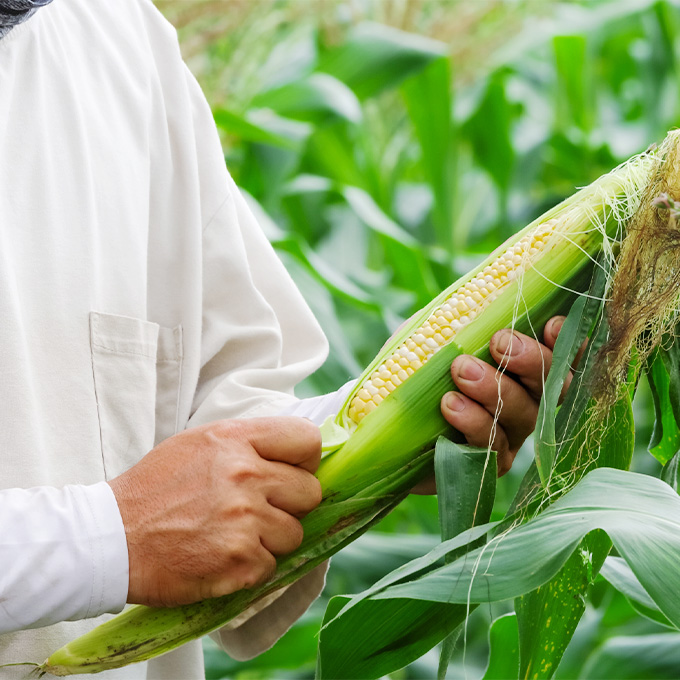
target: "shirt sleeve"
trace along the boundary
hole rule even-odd
[[[96,617],[104,613],[117,613],[125,606],[128,587],[128,555],[124,529],[114,494],[106,481],[91,485],[70,485],[60,489],[45,486],[26,489],[8,489],[0,491],[0,566],[0,634],[24,629],[42,627],[61,621]]]

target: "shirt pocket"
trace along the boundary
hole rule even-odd
[[[115,478],[138,462],[153,447],[155,442],[174,433],[177,428],[177,408],[181,375],[182,353],[181,328],[167,329],[147,320],[97,312],[90,312],[90,338],[95,396],[99,422],[104,473],[107,480]]]

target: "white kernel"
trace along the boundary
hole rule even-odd
[[[460,324],[463,326],[470,322],[470,317],[466,315],[467,316],[462,316],[460,319]]]
[[[436,341],[435,341],[433,337],[429,337],[426,341],[426,346],[431,349],[437,349],[438,345]]]
[[[481,293],[478,291],[476,291],[472,293],[472,298],[476,303],[480,303],[483,301],[483,297]]]
[[[436,333],[433,337],[436,343],[440,346],[444,345],[446,341],[445,340],[444,336],[440,333]]]
[[[418,356],[414,353],[416,352],[409,352],[406,358],[409,362],[409,363],[413,363],[413,362],[418,360]]]
[[[415,369],[412,367],[410,366],[405,369],[405,370],[407,374],[409,377],[415,373]]]
[[[384,381],[388,381],[389,380],[391,376],[391,372],[387,369],[386,368],[382,368],[379,373],[379,377]]]
[[[447,339],[451,338],[454,334],[454,332],[452,328],[448,327],[442,329],[441,333],[445,339]]]
[[[371,384],[375,387],[379,389],[385,386],[385,381],[378,376],[374,374],[374,375],[371,379]]]
[[[372,397],[378,393],[378,388],[373,385],[374,384],[368,383],[366,385],[366,389],[371,397]]]
[[[397,374],[397,376],[402,382],[408,378],[408,373],[405,371],[407,370],[401,369]]]
[[[433,335],[435,331],[434,330],[430,325],[425,325],[421,330],[423,336],[425,336],[425,339],[429,338]]]
[[[381,387],[379,390],[379,394],[383,399],[387,397],[390,393],[388,389],[385,387]]]
[[[447,323],[452,321],[454,317],[454,314],[449,310],[447,310],[443,312],[443,316],[445,319]]]
[[[466,304],[468,309],[469,309],[475,306],[476,302],[475,301],[471,296],[467,296],[465,299],[465,304]]]
[[[371,395],[365,387],[361,389],[360,389],[357,394],[357,398],[362,400],[363,401],[369,401],[371,397]]]
[[[409,363],[408,359],[405,357],[400,357],[398,361],[398,363],[401,368],[405,368]]]
[[[422,346],[425,342],[426,338],[425,337],[422,333],[418,333],[413,336],[413,338],[417,346]]]

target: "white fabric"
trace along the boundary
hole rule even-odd
[[[294,408],[293,386],[321,364],[328,348],[318,325],[256,224],[227,172],[210,112],[197,85],[181,61],[175,34],[148,0],[58,0],[0,40],[0,413],[0,491],[1,600],[9,596],[11,611],[0,609],[3,630],[120,609],[125,566],[119,521],[102,483],[137,462],[155,443],[182,428],[225,417],[266,415]],[[258,618],[244,642],[231,635],[234,655],[244,658],[271,644],[318,593],[322,580],[317,573],[289,592]],[[100,621],[82,620],[0,635],[0,663],[43,660],[48,654]],[[95,677],[139,679],[186,680],[203,677],[200,643],[192,643],[162,658]],[[25,668],[3,668],[2,679],[24,677]],[[40,539],[46,534],[54,546],[48,554]],[[8,568],[7,545],[17,549]],[[313,416],[323,415],[324,408],[315,404]]]
[[[128,586],[127,549],[124,530],[113,492],[105,481],[91,486],[71,485],[59,490],[46,486],[29,489],[7,489],[0,493],[3,524],[0,530],[0,633],[52,624],[56,619],[48,617],[57,611],[60,619],[73,620],[97,616],[104,612],[120,609],[126,598]]]

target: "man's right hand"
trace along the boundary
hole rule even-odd
[[[271,576],[276,568],[275,556],[291,552],[301,544],[303,533],[299,519],[316,507],[321,499],[321,487],[314,475],[320,461],[321,439],[318,427],[303,418],[278,417],[243,420],[222,420],[184,431],[162,442],[133,467],[110,482],[121,512],[128,544],[130,571],[128,602],[156,606],[174,606],[219,596],[258,584]]]

